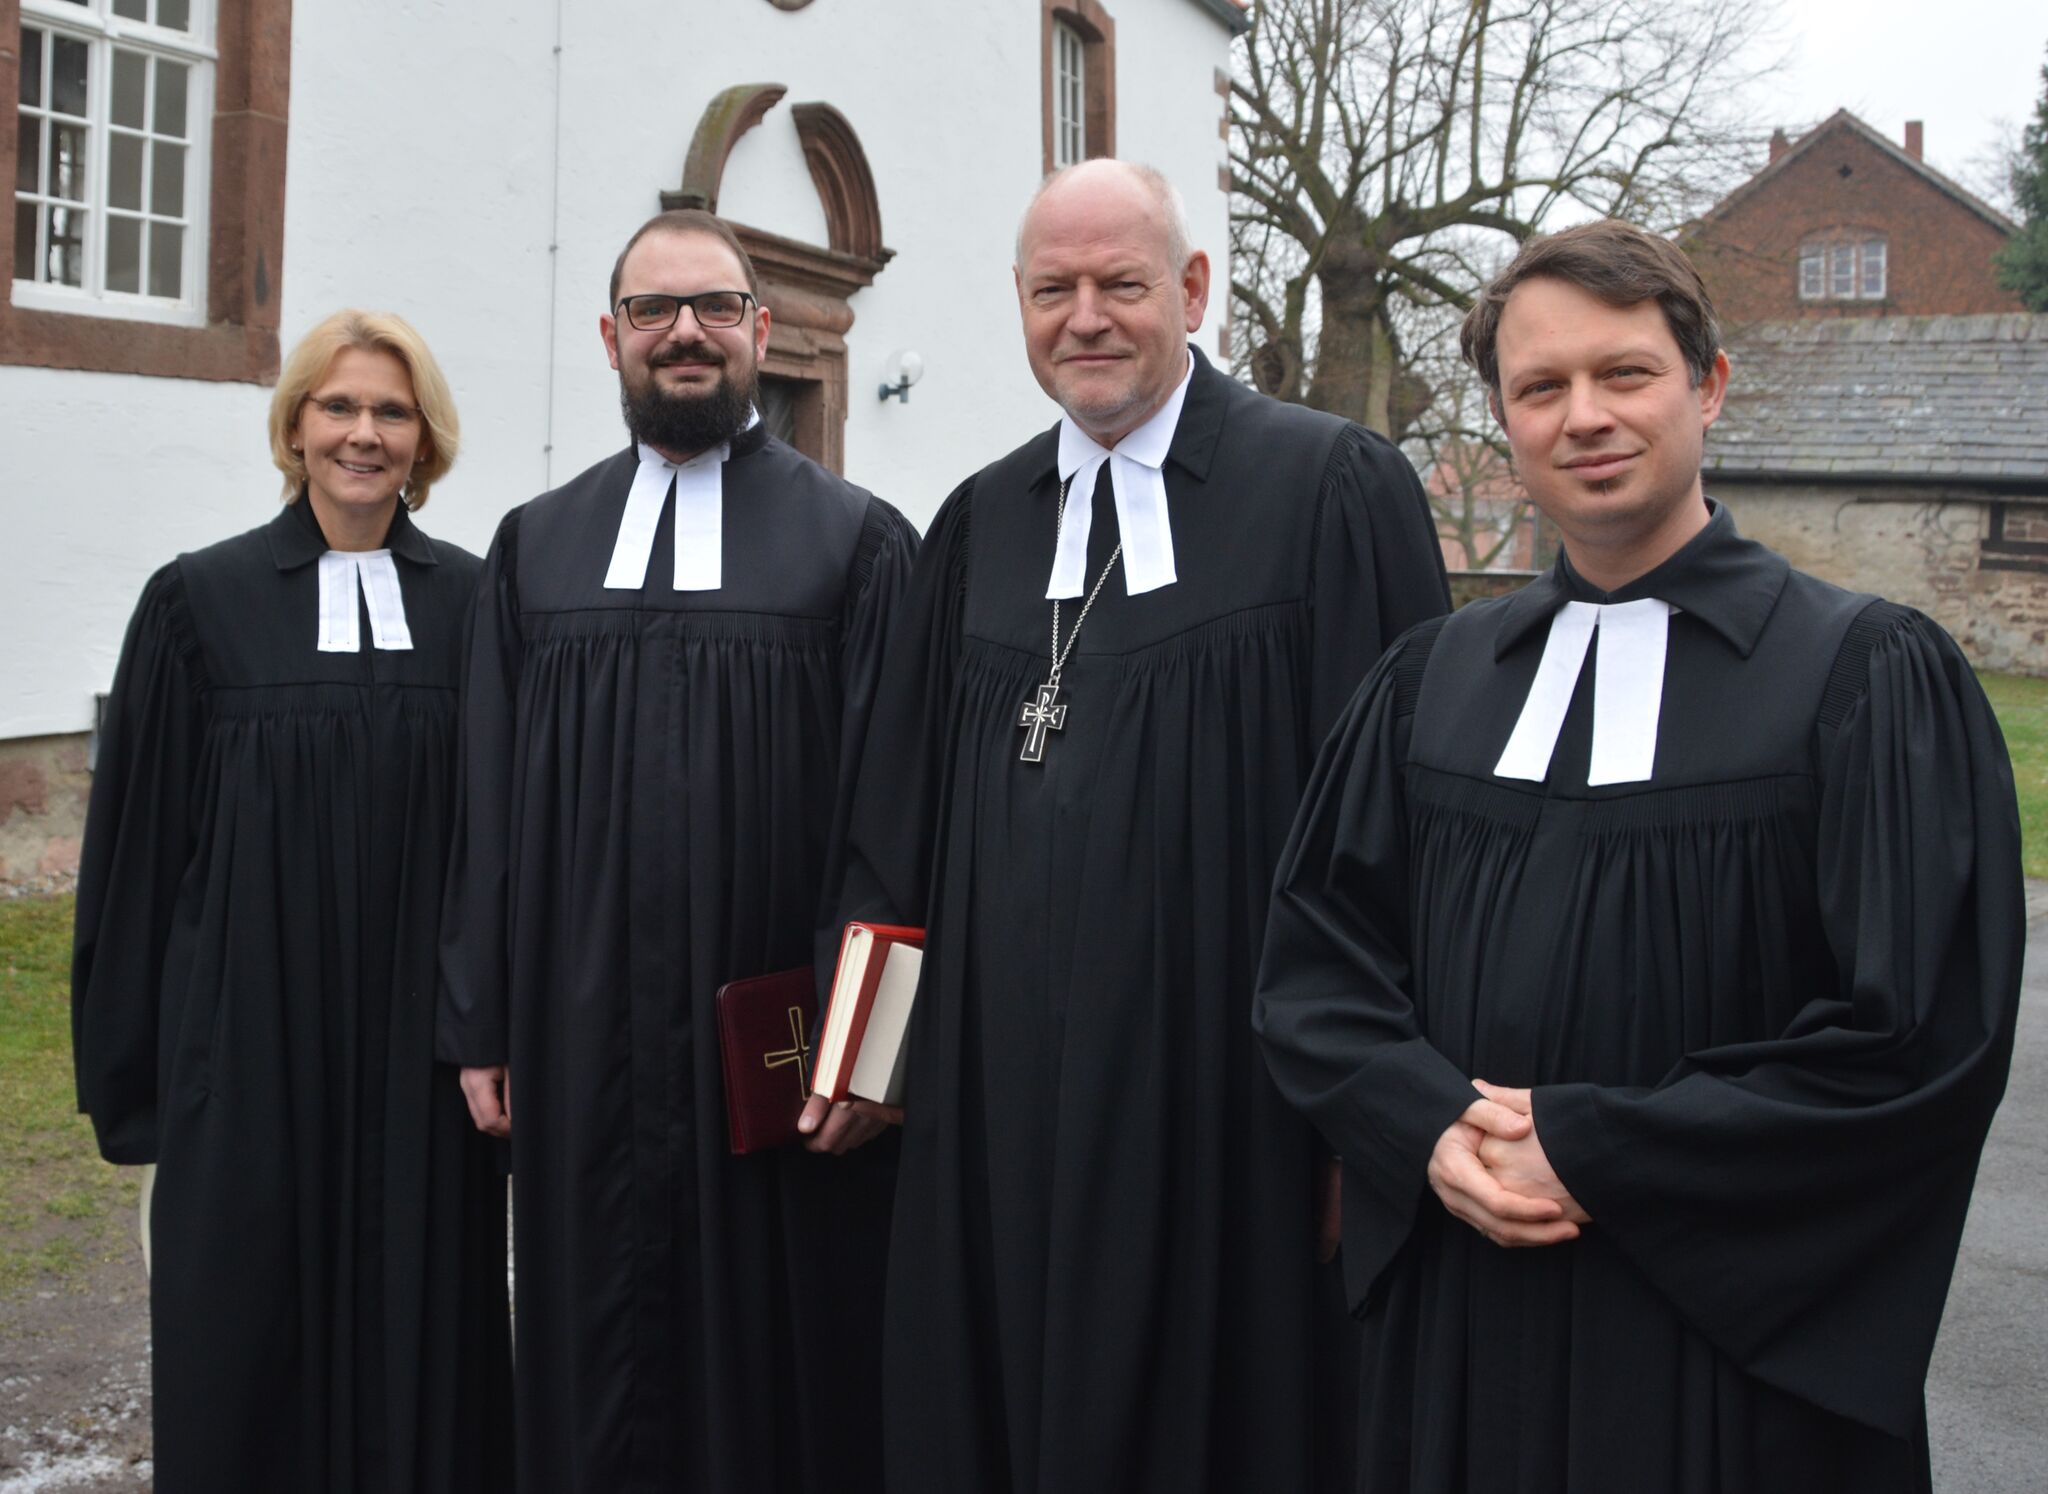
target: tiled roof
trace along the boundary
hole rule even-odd
[[[1835,319],[1753,324],[1730,344],[1734,373],[1723,415],[1707,434],[1705,465],[1708,474],[1904,481],[1979,480],[2002,486],[2048,485],[2048,315],[1986,315]]]
[[[1702,224],[1722,216],[1757,191],[1762,185],[1790,167],[1793,162],[1838,132],[1855,133],[1906,169],[1921,177],[2005,233],[2016,233],[2019,227],[2007,216],[1918,157],[1911,155],[1859,118],[1843,108],[1793,142],[1785,152],[1723,198],[1702,216]]]

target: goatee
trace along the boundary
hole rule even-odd
[[[658,362],[651,362],[644,382],[637,390],[622,372],[620,384],[622,413],[630,434],[638,442],[669,452],[690,453],[705,451],[730,439],[746,425],[754,404],[757,381],[756,370],[749,368],[736,378],[729,360],[712,388],[702,393],[688,394],[664,389],[654,376],[654,370],[667,363],[705,356],[703,348],[677,348]]]

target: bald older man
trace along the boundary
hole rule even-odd
[[[1254,1047],[1248,1016],[1271,876],[1317,744],[1385,643],[1448,604],[1434,528],[1412,467],[1381,437],[1328,415],[1268,400],[1231,381],[1188,344],[1209,303],[1210,260],[1191,245],[1176,193],[1154,170],[1101,160],[1050,177],[1024,216],[1014,273],[1030,366],[1064,418],[959,486],[937,514],[893,630],[857,800],[843,912],[928,927],[925,975],[913,1022],[885,1328],[886,1451],[891,1489],[934,1494],[1171,1490],[1278,1493],[1346,1486],[1352,1325],[1317,1230],[1324,1175],[1314,1133],[1280,1101]],[[817,1109],[815,1146],[840,1150],[878,1127],[876,1114]]]

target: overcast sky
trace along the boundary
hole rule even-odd
[[[1782,41],[1788,64],[1775,93],[1774,113],[1782,111],[1787,125],[1810,125],[1845,107],[1892,141],[1902,141],[1904,122],[1916,118],[1925,124],[1925,157],[1932,166],[1973,186],[1980,185],[1984,158],[2002,135],[2027,123],[2042,92],[2041,68],[2048,59],[2048,4],[2041,0],[1784,0]]]

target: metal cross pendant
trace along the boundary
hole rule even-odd
[[[1067,704],[1058,701],[1059,688],[1056,682],[1049,681],[1037,687],[1035,698],[1023,703],[1018,723],[1027,733],[1020,756],[1021,761],[1032,763],[1043,762],[1048,730],[1063,731],[1067,712]]]
[[[764,1054],[764,1066],[770,1070],[795,1064],[802,1099],[809,1100],[811,1093],[808,1059],[811,1052],[800,1007],[789,1007],[788,1014],[792,1038],[792,1048]]]

